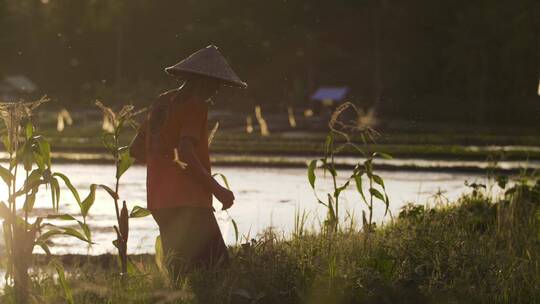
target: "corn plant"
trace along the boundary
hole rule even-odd
[[[102,136],[102,140],[105,147],[114,160],[116,170],[115,175],[115,182],[114,189],[103,185],[92,185],[91,190],[95,197],[95,191],[99,187],[105,190],[110,195],[114,202],[117,223],[114,227],[117,237],[112,243],[118,249],[120,268],[120,274],[125,275],[130,271],[134,270],[128,258],[127,251],[127,245],[129,234],[129,218],[135,218],[147,216],[151,213],[146,209],[136,205],[129,214],[125,200],[123,200],[121,208],[119,204],[120,198],[120,180],[122,176],[133,164],[134,160],[129,153],[129,146],[125,146],[121,145],[120,139],[122,132],[127,125],[137,130],[137,126],[134,118],[145,110],[136,111],[133,106],[129,105],[125,106],[116,114],[111,108],[105,106],[97,100],[96,105],[104,112],[104,121],[108,121],[108,128],[104,128]]]
[[[366,231],[370,231],[374,230],[373,215],[374,206],[377,200],[383,203],[385,207],[385,216],[389,210],[389,202],[383,178],[373,172],[373,160],[378,157],[390,158],[390,156],[383,153],[373,153],[369,154],[358,144],[353,141],[353,136],[361,138],[362,143],[367,144],[368,141],[373,141],[378,132],[366,126],[359,125],[358,121],[359,113],[358,109],[351,103],[343,103],[333,114],[329,123],[329,132],[326,138],[324,155],[322,158],[313,160],[308,164],[308,180],[318,202],[327,208],[327,217],[324,225],[328,232],[335,232],[339,229],[340,201],[340,194],[354,181],[357,191],[360,195],[362,202],[366,205],[368,212],[362,211],[363,226]],[[338,173],[336,166],[335,157],[347,147],[351,147],[356,152],[362,156],[364,160],[355,164],[349,176],[340,184],[338,180]],[[317,192],[315,187],[317,167],[322,169],[324,174],[329,173],[332,181],[333,192],[326,194],[324,200]],[[351,109],[356,115],[357,120],[349,122],[344,122],[340,119],[340,115],[348,109]],[[368,193],[364,193],[363,186],[365,178],[368,186]],[[338,143],[337,138],[343,140]]]
[[[54,235],[64,235],[74,237],[91,244],[91,234],[86,222],[85,213],[81,222],[73,216],[68,214],[58,214],[60,198],[60,185],[59,180],[63,180],[78,198],[78,194],[65,174],[51,171],[51,151],[49,142],[43,137],[35,133],[34,125],[32,119],[32,111],[49,99],[43,98],[37,101],[25,103],[21,102],[0,104],[0,114],[5,126],[2,139],[5,148],[9,156],[7,167],[0,166],[0,176],[8,190],[7,203],[0,202],[0,217],[3,221],[3,230],[6,247],[6,280],[8,289],[13,284],[17,303],[28,303],[30,299],[30,292],[29,288],[30,278],[28,271],[32,264],[32,256],[35,245],[41,247],[46,253],[50,255],[49,240]],[[35,217],[34,222],[30,220],[38,192],[43,185],[48,186],[51,194],[52,212],[48,215]],[[58,220],[73,221],[78,223],[80,230],[70,227],[64,227],[53,224],[49,220]],[[20,188],[17,182],[20,167],[24,170],[24,180]],[[17,204],[24,199],[22,208]]]

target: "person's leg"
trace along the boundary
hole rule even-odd
[[[157,223],[159,228],[162,246],[164,257],[164,261],[163,261],[166,265],[170,275],[173,280],[177,278],[179,270],[177,259],[178,254],[176,251],[176,245],[177,227],[175,227],[177,220],[177,215],[174,208],[169,208],[165,209],[161,209],[152,211],[152,215]]]
[[[175,208],[170,208],[165,211],[166,224],[163,230],[166,236],[162,240],[169,253],[169,259],[168,261],[169,269],[174,279],[177,279],[181,272],[190,270],[197,264],[200,253],[205,250],[208,242],[207,223],[205,219],[206,209],[190,207],[177,207]]]
[[[201,214],[204,209],[191,207],[180,207],[175,209],[175,214],[174,221],[171,225],[174,232],[171,242],[171,245],[176,255],[175,261],[177,266],[181,267],[185,270],[192,268],[197,261],[197,257],[206,244],[206,241]]]
[[[229,259],[227,247],[225,243],[221,232],[214,213],[210,209],[207,214],[206,214],[209,232],[208,233],[209,239],[207,244],[206,255],[203,255],[204,260],[206,265],[223,265],[228,264],[228,259]]]
[[[174,278],[176,278],[181,269],[186,269],[194,267],[198,264],[202,264],[208,266],[228,261],[228,255],[227,248],[225,244],[215,216],[212,209],[188,207],[179,207],[177,208],[170,208],[153,212],[153,215],[160,228],[163,248],[169,258],[169,268]]]
[[[192,264],[200,264],[206,266],[213,266],[228,261],[228,257],[227,248],[225,244],[215,216],[211,209],[201,209],[194,210],[196,220],[192,226],[194,230],[193,235],[198,236],[196,241],[197,245],[196,250],[192,256]]]
[[[170,220],[169,213],[167,212],[163,212],[163,210],[153,210],[152,209],[151,214],[158,226],[160,234],[162,245],[163,250],[165,255],[167,251],[166,246],[169,244],[165,240],[169,234],[168,231]]]

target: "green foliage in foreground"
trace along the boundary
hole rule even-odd
[[[290,239],[284,239],[270,231],[242,246],[231,248],[232,262],[227,269],[201,270],[187,275],[173,286],[165,276],[159,272],[151,256],[143,256],[133,259],[141,271],[140,276],[132,276],[124,286],[114,270],[114,257],[82,257],[76,262],[64,256],[68,284],[75,303],[366,303],[529,303],[540,302],[540,251],[539,234],[540,182],[530,186],[520,185],[509,190],[503,198],[493,199],[478,188],[452,205],[442,204],[434,208],[411,205],[405,208],[394,222],[369,234],[369,239],[357,229],[343,228],[331,235],[297,230]],[[34,287],[40,303],[57,303],[66,301],[62,283],[45,272],[55,271],[43,266],[42,273],[33,277]],[[11,296],[8,289],[1,303],[10,303]]]

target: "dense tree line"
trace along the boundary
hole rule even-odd
[[[310,94],[320,85],[346,85],[352,89],[351,100],[363,105],[376,105],[379,112],[390,117],[414,120],[433,120],[474,121],[481,123],[518,122],[536,124],[540,116],[540,102],[537,92],[540,73],[540,2],[536,0],[495,1],[489,0],[462,0],[444,1],[422,0],[362,0],[308,1],[294,0],[266,1],[244,0],[0,0],[0,74],[24,74],[38,83],[42,90],[63,103],[80,104],[98,96],[109,102],[147,102],[155,93],[175,83],[163,73],[163,67],[173,64],[190,53],[211,43],[218,45],[240,75],[251,87],[245,92],[227,91],[222,99],[234,100],[237,108],[260,104],[277,106],[305,104]]]

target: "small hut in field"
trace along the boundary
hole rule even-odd
[[[324,86],[326,87],[321,87],[314,92],[310,99],[312,104],[312,106],[316,115],[324,115],[332,112],[347,98],[350,91],[348,87],[334,87]]]

